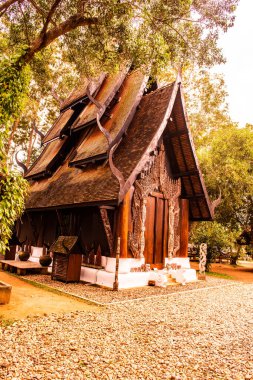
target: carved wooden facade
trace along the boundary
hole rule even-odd
[[[139,177],[134,184],[134,190],[132,200],[131,215],[132,213],[132,230],[129,234],[129,248],[134,257],[138,258],[144,256],[145,242],[145,228],[147,209],[146,211],[147,200],[150,194],[156,192],[161,194],[166,201],[166,207],[168,207],[168,214],[165,212],[163,218],[167,218],[169,220],[163,222],[168,224],[168,231],[165,232],[168,234],[168,242],[167,246],[168,258],[176,255],[180,248],[179,217],[179,198],[181,194],[181,186],[180,179],[176,180],[171,179],[168,170],[168,162],[166,166],[166,157],[163,144],[160,149],[155,150],[149,161],[146,164]]]

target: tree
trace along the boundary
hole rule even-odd
[[[235,234],[230,229],[215,221],[211,223],[209,222],[204,222],[200,223],[191,230],[190,238],[193,243],[197,244],[206,243],[207,245],[207,255],[206,270],[209,271],[211,267],[211,262],[220,254],[221,250],[225,249],[229,249],[231,251],[234,244],[235,238]]]
[[[227,97],[227,93],[223,76],[206,69],[201,69],[188,64],[183,72],[183,83],[185,90],[185,94],[187,106],[188,114],[190,121],[191,131],[193,135],[195,145],[198,150],[204,149],[212,139],[212,133],[228,128],[232,124],[233,124],[228,113]]]
[[[138,1],[92,0],[88,2],[83,0],[52,0],[47,2],[40,0],[3,0],[0,4],[0,23],[1,27],[0,42],[2,57],[0,63],[0,170],[2,177],[1,184],[7,183],[10,175],[8,168],[7,151],[11,128],[23,112],[29,89],[30,80],[44,69],[50,71],[50,56],[53,49],[60,49],[60,57],[73,64],[81,71],[90,77],[99,71],[111,71],[127,61],[138,67],[149,66],[150,74],[155,74],[167,67],[169,62],[175,65],[191,60],[200,65],[210,65],[224,61],[217,43],[219,30],[225,31],[233,25],[235,8],[239,0],[226,0],[212,1],[200,0],[170,1],[158,0]],[[15,204],[1,203],[3,209],[1,225],[8,225],[9,206],[15,215]],[[6,228],[1,228],[1,237],[5,242],[8,236]],[[4,192],[1,199],[8,195]],[[8,190],[3,185],[2,189]]]
[[[201,223],[193,227],[192,236],[199,238],[201,243],[206,239],[212,247],[214,238],[219,240],[225,233],[234,240],[229,243],[234,244],[242,231],[250,230],[253,237],[253,184],[252,173],[253,151],[253,129],[251,125],[247,125],[243,128],[238,128],[237,124],[232,121],[228,113],[225,84],[222,76],[188,65],[183,72],[184,84],[186,95],[188,114],[198,156],[208,192],[211,198],[215,199],[221,190],[222,201],[215,213],[215,224]],[[240,252],[238,248],[231,257],[231,263],[236,263]],[[214,253],[211,248],[209,255]],[[217,241],[214,246],[219,247]]]
[[[222,56],[217,46],[218,30],[227,31],[233,24],[234,18],[233,14],[239,0],[223,0],[206,2],[205,0],[165,1],[159,0],[137,1],[93,0],[88,2],[83,0],[53,0],[46,2],[39,0],[21,0],[11,1],[2,1],[0,8],[2,22],[14,47],[18,45],[22,47],[26,46],[18,61],[24,63],[29,63],[33,58],[35,54],[44,49],[60,37],[62,47],[68,46],[68,52],[72,53],[76,46],[82,47],[79,56],[75,55],[73,59],[84,58],[86,64],[92,70],[95,63],[101,67],[108,63],[115,65],[119,60],[134,60],[143,64],[153,61],[155,65],[167,64],[169,59],[175,63],[175,59],[189,57],[195,61],[211,64],[215,61],[222,61]]]
[[[249,223],[252,217],[251,213],[252,209],[253,179],[252,173],[253,171],[253,130],[252,126],[248,125],[243,128],[239,128],[233,123],[212,134],[212,138],[209,145],[199,151],[199,157],[206,184],[210,194],[214,196],[221,190],[222,196],[222,202],[216,212],[216,220],[232,229],[236,229],[245,228]]]

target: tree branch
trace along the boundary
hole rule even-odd
[[[75,14],[67,19],[67,20],[61,23],[57,26],[51,29],[44,34],[44,36],[40,36],[34,40],[30,47],[27,50],[19,59],[18,64],[22,66],[22,65],[30,62],[33,58],[35,54],[51,43],[59,37],[81,26],[88,26],[96,24],[99,20],[96,18],[88,18],[84,17],[79,14]]]
[[[55,0],[55,1],[52,5],[52,6],[47,15],[46,20],[40,34],[42,37],[42,39],[45,34],[47,30],[49,24],[51,20],[53,15],[61,1],[62,0]]]
[[[37,12],[41,14],[43,18],[46,18],[47,14],[45,10],[39,7],[34,0],[28,0],[31,4],[37,11]]]
[[[54,87],[53,87],[51,91],[52,96],[57,102],[60,107],[63,101],[63,99],[61,99],[61,98],[57,93]]]
[[[0,12],[7,10],[7,8],[8,8],[13,4],[17,2],[18,2],[18,0],[7,0],[6,2],[0,5]],[[24,1],[25,0],[19,0],[19,4],[20,3]]]
[[[25,34],[27,41],[28,44],[30,44],[29,32],[27,26],[25,15],[23,11],[21,2],[19,2],[19,5],[18,5],[24,21],[24,28]]]

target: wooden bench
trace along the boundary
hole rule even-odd
[[[26,275],[27,271],[35,271],[40,273],[45,274],[49,271],[47,267],[42,267],[39,263],[27,261],[4,260],[0,260],[0,265],[2,269],[7,271],[8,270],[13,273],[13,272],[17,272],[18,275]]]

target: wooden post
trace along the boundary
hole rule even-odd
[[[113,289],[114,291],[118,291],[119,284],[118,283],[118,276],[119,264],[120,248],[120,238],[117,239],[117,243],[116,260],[115,276],[115,280],[113,284]]]
[[[120,211],[120,227],[119,225],[120,233],[120,257],[125,258],[127,258],[128,254],[128,238],[129,222],[130,202],[130,189],[126,194],[122,203]]]
[[[188,250],[189,230],[189,200],[185,199],[181,199],[180,228],[180,249],[179,256],[182,257],[188,257]]]

